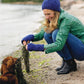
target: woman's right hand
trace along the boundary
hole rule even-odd
[[[29,41],[25,42],[27,41],[23,41],[23,45],[25,46],[29,43],[31,42]]]
[[[27,45],[26,41],[23,41],[23,45],[26,46]]]
[[[28,43],[29,42],[34,40],[34,35],[31,34],[26,36],[21,40],[21,42],[23,45],[27,45]],[[23,44],[23,42],[24,42],[24,43]]]

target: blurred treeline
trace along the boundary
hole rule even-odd
[[[20,2],[29,1],[38,2],[42,2],[44,0],[2,0],[2,3],[11,2]]]
[[[28,1],[39,2],[43,2],[43,0],[2,0],[0,1],[4,3],[9,2],[23,2]],[[59,0],[61,1],[63,0]]]

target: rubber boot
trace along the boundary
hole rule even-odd
[[[64,67],[59,71],[57,73],[58,75],[63,74],[67,74],[73,71],[76,71],[77,70],[77,66],[76,62],[72,59],[70,60],[65,61]]]
[[[56,71],[58,71],[62,69],[65,63],[64,59],[62,62],[62,65],[60,67],[56,68]]]

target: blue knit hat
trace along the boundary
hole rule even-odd
[[[42,4],[42,11],[44,9],[48,9],[60,12],[60,0],[44,0]]]

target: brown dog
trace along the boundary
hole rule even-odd
[[[0,84],[18,84],[18,80],[15,74],[15,63],[17,59],[18,58],[14,58],[11,56],[6,58],[5,58],[2,63],[1,68],[1,73],[2,75],[0,77]]]

